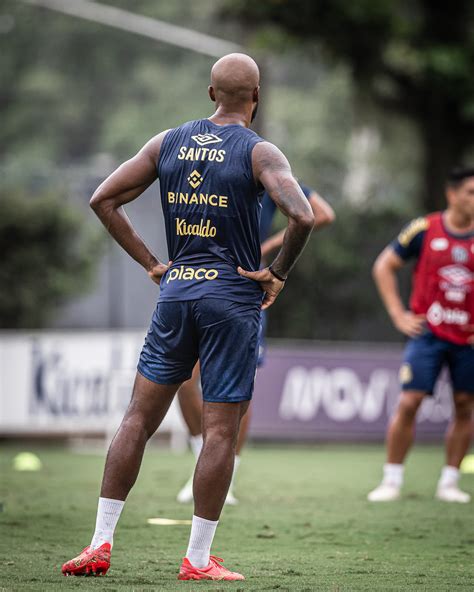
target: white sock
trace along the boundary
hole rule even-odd
[[[230,492],[233,488],[236,475],[241,462],[241,458],[239,455],[235,455],[233,471],[231,482],[229,488]]]
[[[124,501],[99,497],[95,531],[90,546],[94,549],[98,548],[107,541],[112,547],[114,531],[125,503]]]
[[[192,519],[192,524],[190,538],[188,548],[186,554],[187,558],[194,567],[203,568],[209,564],[210,550],[218,523],[218,521],[211,521],[194,515]]]
[[[382,483],[385,485],[391,485],[396,487],[400,489],[403,483],[404,469],[404,464],[385,463],[383,469],[383,479]]]
[[[460,470],[455,467],[447,465],[442,468],[441,475],[438,483],[438,487],[444,488],[445,487],[455,487],[457,486],[460,474]]]
[[[189,441],[192,450],[194,454],[196,459],[198,459],[200,455],[202,449],[203,443],[203,439],[202,434],[199,434],[194,436],[190,436]]]

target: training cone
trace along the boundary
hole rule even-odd
[[[38,456],[33,453],[29,452],[22,452],[15,456],[13,460],[13,466],[14,470],[19,471],[37,471],[41,470],[42,466],[41,461]]]
[[[460,470],[462,473],[473,474],[474,474],[474,454],[470,454],[470,455],[465,456],[460,466]]]

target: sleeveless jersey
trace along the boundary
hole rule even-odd
[[[259,229],[262,189],[257,186],[253,176],[251,154],[255,145],[263,140],[251,130],[239,125],[218,125],[207,119],[188,122],[168,132],[163,141],[157,166],[169,256],[172,265],[160,282],[160,301],[180,301],[193,300],[211,296],[244,303],[261,302],[262,291],[258,282],[241,277],[236,270],[238,266],[251,271],[259,270],[260,256]]]
[[[461,345],[467,344],[467,339],[472,333],[467,330],[469,325],[474,324],[474,233],[460,237],[447,231],[443,223],[442,213],[438,212],[425,217],[426,225],[420,253],[413,275],[413,287],[410,304],[412,311],[418,314],[426,314],[428,324],[432,332],[439,338]]]

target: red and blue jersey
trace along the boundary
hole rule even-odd
[[[414,220],[404,228],[392,245],[396,253],[404,260],[416,257],[417,261],[413,272],[410,308],[414,313],[426,315],[428,325],[433,334],[442,339],[461,345],[467,344],[472,332],[470,328],[474,323],[474,233],[459,235],[451,233],[445,226],[442,213],[438,212]]]
[[[254,180],[251,156],[253,148],[262,139],[252,131],[240,125],[218,125],[207,119],[188,122],[168,132],[163,141],[157,165],[169,256],[172,264],[160,283],[160,301],[186,301],[212,296],[245,303],[261,302],[262,290],[257,282],[240,276],[237,271],[238,266],[251,271],[258,270],[260,261],[259,229],[262,189]]]

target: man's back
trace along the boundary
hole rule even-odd
[[[239,275],[237,271],[238,265],[255,272],[260,264],[259,221],[261,208],[258,188],[253,176],[251,155],[255,144],[263,140],[252,131],[240,125],[218,125],[207,119],[188,122],[168,132],[163,141],[157,166],[170,260],[173,264],[161,282],[161,300],[193,300],[212,295],[241,302],[254,302],[262,299],[262,291],[257,283]]]

